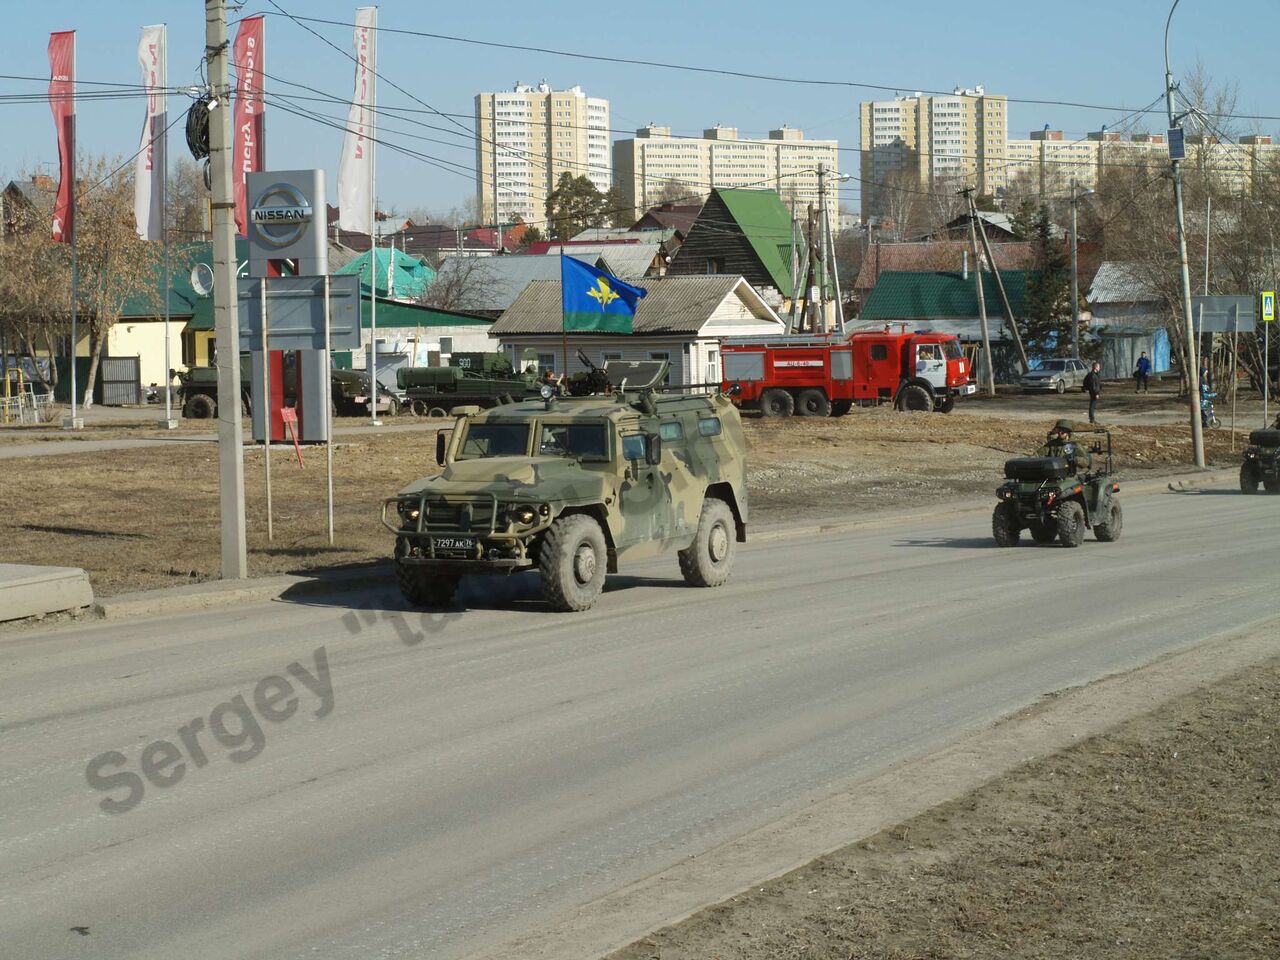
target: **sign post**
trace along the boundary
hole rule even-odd
[[[1269,340],[1270,329],[1275,319],[1275,291],[1264,291],[1261,295],[1261,319],[1264,325],[1264,343],[1262,369],[1264,385],[1263,398],[1263,428],[1269,427],[1269,397],[1270,375]]]

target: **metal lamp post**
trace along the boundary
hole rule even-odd
[[[1071,209],[1071,292],[1072,338],[1073,357],[1080,360],[1079,325],[1078,253],[1078,203],[1081,198],[1095,193],[1091,188],[1079,189],[1077,181],[1073,179],[1071,185],[1072,191],[1070,203]]]

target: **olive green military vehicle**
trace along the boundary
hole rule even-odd
[[[462,411],[452,430],[437,433],[437,460],[444,468],[441,474],[417,481],[383,503],[381,520],[394,535],[397,579],[405,598],[419,606],[449,604],[463,575],[538,571],[546,598],[557,611],[585,611],[599,599],[607,573],[616,572],[621,561],[674,553],[685,580],[694,586],[717,587],[730,577],[737,543],[746,537],[745,443],[738,412],[726,395],[660,395],[653,389],[665,373],[666,362],[610,363],[602,372],[607,392],[565,397],[547,383],[540,399],[503,404],[487,411]]]
[[[1268,493],[1280,493],[1280,428],[1272,428],[1252,431],[1249,438],[1249,444],[1244,451],[1240,474],[1240,490],[1246,494],[1256,494],[1260,483]]]
[[[1120,539],[1124,516],[1118,498],[1119,485],[1113,479],[1112,435],[1102,428],[1077,430],[1071,422],[1059,420],[1049,434],[1039,456],[1010,459],[1005,464],[1005,482],[996,490],[999,500],[992,517],[992,531],[996,544],[1003,547],[1016,546],[1024,528],[1038,544],[1059,540],[1064,547],[1078,547],[1082,542],[1086,529],[1092,529],[1098,541],[1111,542]],[[1098,436],[1088,448],[1075,437],[1081,431]],[[1100,438],[1106,436],[1105,448]]]
[[[193,366],[185,370],[172,372],[179,380],[177,398],[183,417],[190,419],[211,419],[216,417],[219,403],[218,388],[218,370],[216,366]],[[331,373],[333,415],[367,415],[370,393],[367,372],[332,368]],[[241,353],[241,408],[243,416],[249,416],[252,406],[251,360],[249,353]],[[286,351],[283,366],[283,393],[285,406],[293,406],[296,396],[295,354]],[[400,412],[399,400],[380,384],[377,397],[378,411],[393,416]]]
[[[403,367],[397,370],[397,383],[413,413],[423,416],[443,416],[454,407],[474,405],[489,408],[508,400],[517,400],[538,397],[540,386],[534,359],[531,369],[516,373],[507,357],[500,353],[453,353],[447,366],[433,367]]]

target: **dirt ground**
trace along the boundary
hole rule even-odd
[[[959,798],[647,937],[610,956],[609,960],[1034,960],[1201,958],[1205,960],[1275,960],[1280,944],[1280,659],[1185,697],[1059,754],[1033,762]]]
[[[0,460],[4,492],[0,497],[0,561],[84,567],[99,596],[216,578],[219,574],[217,452],[213,445],[176,443],[172,446]],[[986,416],[948,417],[873,409],[834,419],[772,421],[744,418],[749,447],[749,496],[752,525],[841,517],[990,495],[1005,459],[1034,449],[1052,420]],[[335,546],[325,543],[323,450],[306,449],[304,470],[284,451],[273,452],[274,541],[267,542],[262,452],[245,452],[250,575],[306,572],[339,565],[364,563],[389,557],[391,540],[378,521],[378,504],[414,479],[435,472],[433,431],[341,436],[335,446]],[[1166,473],[1188,461],[1187,427],[1175,423],[1116,427],[1115,440],[1121,476],[1135,477],[1155,467]],[[1209,458],[1220,463],[1235,462],[1225,430],[1209,435]]]

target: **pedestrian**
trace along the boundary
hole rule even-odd
[[[1151,370],[1151,362],[1144,350],[1138,359],[1134,374],[1136,383],[1135,393],[1142,392],[1144,393],[1149,392],[1149,377]]]
[[[1086,376],[1084,382],[1084,388],[1089,395],[1089,423],[1096,423],[1096,411],[1101,388],[1100,363],[1094,360],[1091,370]]]

